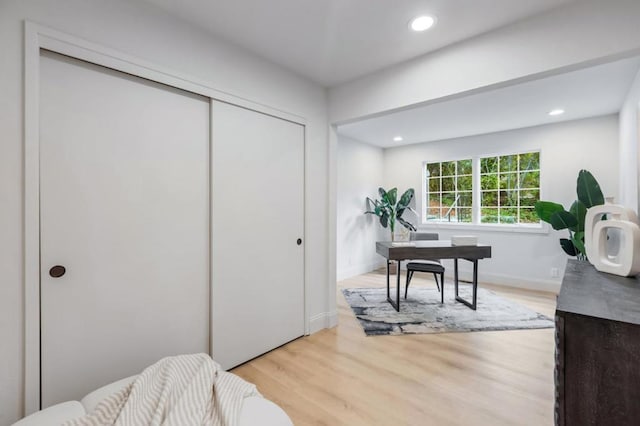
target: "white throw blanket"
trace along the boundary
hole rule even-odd
[[[98,404],[94,411],[81,418],[67,422],[63,426],[97,426],[107,425],[128,426],[167,425],[187,426],[194,425],[221,426],[235,426],[244,400],[247,396],[259,395],[255,386],[235,375],[224,371],[207,354],[194,354],[164,358],[146,369],[128,386]]]

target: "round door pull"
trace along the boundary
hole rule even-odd
[[[302,240],[303,239],[299,238],[297,240],[297,245],[301,245],[302,244]]]
[[[60,265],[56,265],[51,268],[49,272],[50,276],[54,278],[58,278],[63,276],[66,272],[66,268],[65,267]]]

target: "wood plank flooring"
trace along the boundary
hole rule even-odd
[[[553,425],[553,395],[554,329],[366,337],[340,292],[338,296],[339,326],[301,338],[238,367],[233,372],[256,384],[263,395],[277,403],[289,414],[295,425],[493,425]],[[480,285],[553,318],[555,306],[555,294]],[[385,275],[375,272],[348,279],[337,284],[339,288],[360,287],[384,287]],[[412,281],[412,285],[434,286],[433,281],[417,276]]]

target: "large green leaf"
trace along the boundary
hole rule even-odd
[[[569,212],[574,215],[577,220],[577,225],[572,230],[576,232],[580,232],[584,231],[584,227],[587,208],[581,201],[577,200],[570,206]]]
[[[369,210],[365,211],[365,214],[372,214],[379,215],[376,209],[379,205],[379,201],[377,200],[373,200],[367,196],[366,200],[367,208]]]
[[[578,252],[584,255],[586,255],[586,251],[584,241],[584,232],[580,231],[573,234],[574,235],[570,238],[574,246]]]
[[[403,193],[399,200],[397,205],[396,212],[398,218],[402,217],[403,214],[406,209],[410,209],[409,205],[414,196],[415,191],[412,187]]]
[[[387,192],[384,188],[380,187],[378,190],[380,197],[380,203],[384,204],[388,204],[388,197]]]
[[[398,222],[400,223],[406,228],[412,231],[416,231],[417,230],[414,225],[407,221],[399,217],[397,217]]]
[[[535,203],[535,210],[539,218],[545,222],[551,223],[551,216],[555,213],[560,211],[564,211],[564,207],[560,204],[548,201],[539,201]]]
[[[397,200],[397,188],[392,188],[391,190],[387,191],[387,199],[389,204],[393,207],[395,207]]]
[[[575,256],[579,253],[571,240],[565,238],[561,238],[560,240],[560,244],[562,248],[565,252],[567,254],[570,256]]]
[[[413,188],[409,188],[403,193],[398,202],[398,207],[406,208],[410,203],[414,196],[415,192]]]
[[[381,213],[380,218],[380,223],[383,228],[387,228],[389,220],[389,216],[387,212],[385,211]]]
[[[570,213],[564,210],[551,214],[550,223],[555,230],[560,230],[569,228],[570,229],[574,227],[578,224],[577,219]]]
[[[577,191],[578,199],[584,204],[586,208],[590,208],[594,206],[604,204],[604,196],[598,183],[592,174],[588,171],[583,169],[579,173],[577,181]]]

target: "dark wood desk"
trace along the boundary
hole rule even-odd
[[[454,270],[455,300],[475,310],[477,305],[477,277],[478,259],[491,258],[491,246],[480,244],[473,246],[453,246],[449,240],[433,240],[429,241],[411,241],[412,245],[398,245],[394,246],[392,242],[376,242],[376,252],[387,259],[387,300],[399,313],[400,307],[400,268],[402,260],[419,260],[454,259]],[[473,263],[473,298],[471,303],[458,295],[458,259],[463,259]],[[390,282],[389,265],[392,260],[398,262],[397,275],[397,289],[395,302],[390,296]],[[444,284],[440,290],[444,291]]]

